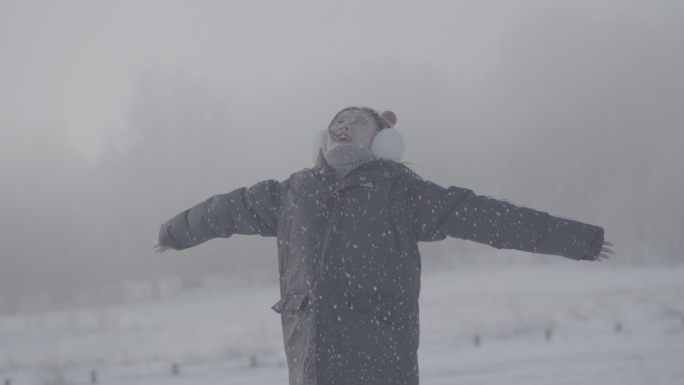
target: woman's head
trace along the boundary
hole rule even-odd
[[[375,135],[382,129],[392,127],[392,124],[379,115],[375,110],[365,107],[348,107],[337,113],[329,125],[328,130],[327,149],[330,150],[341,144],[354,144],[370,151]]]

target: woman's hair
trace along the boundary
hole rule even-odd
[[[381,131],[383,129],[387,128],[391,128],[392,126],[388,121],[381,117],[379,113],[372,109],[368,107],[360,107],[352,106],[343,109],[336,114],[332,120],[328,127],[328,129],[341,113],[351,110],[357,110],[364,111],[370,114],[374,118],[377,127],[377,131]]]

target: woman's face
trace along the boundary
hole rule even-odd
[[[355,144],[369,151],[377,130],[377,124],[371,114],[365,111],[353,109],[342,112],[337,117],[330,125],[328,129],[329,133],[327,143],[327,150],[331,150],[341,144]]]

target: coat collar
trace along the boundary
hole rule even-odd
[[[335,182],[337,186],[336,190],[340,190],[348,187],[364,184],[370,184],[380,181],[390,179],[399,173],[404,167],[398,163],[387,159],[377,159],[369,161],[359,166],[350,172],[343,178],[339,178],[334,168],[327,163],[321,151],[319,154],[317,164],[314,169],[321,173],[325,178]]]

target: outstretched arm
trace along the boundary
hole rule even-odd
[[[604,245],[604,230],[600,227],[579,222],[574,220],[553,216],[548,213],[514,205],[508,202],[474,194],[471,190],[455,187],[444,188],[433,183],[417,180],[412,184],[409,194],[414,217],[414,233],[417,239],[423,241],[441,240],[448,236],[466,239],[504,249],[512,249],[544,254],[558,255],[577,260],[600,260],[612,253],[609,247],[613,245]]]
[[[217,237],[227,238],[235,234],[258,234],[264,236],[275,236],[281,208],[281,196],[285,190],[284,186],[287,182],[281,182],[269,180],[257,184],[249,188],[241,188],[226,194],[216,195],[193,207],[177,215],[161,226],[159,234],[159,244],[155,246],[155,252],[162,253],[170,249],[180,250],[192,247]]]

